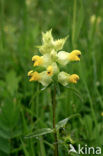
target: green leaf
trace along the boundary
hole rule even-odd
[[[0,119],[0,136],[4,138],[11,138],[17,136],[21,133],[21,127],[20,127],[21,125],[19,121],[20,117],[19,112],[20,114],[19,109],[20,108],[15,101],[14,104],[12,100],[13,99],[7,99],[9,98],[5,99],[3,104],[1,108]],[[18,124],[19,122],[19,126]]]
[[[73,91],[73,92],[81,101],[82,103],[83,101],[83,99],[79,91],[75,88],[67,86],[66,88],[67,88]]]
[[[6,153],[10,153],[10,144],[9,140],[5,139],[1,137],[0,138],[0,150]]]
[[[24,137],[26,138],[30,138],[42,136],[50,133],[53,133],[54,130],[50,128],[41,128],[43,129],[39,129],[33,132],[33,133],[26,136]]]
[[[13,95],[16,91],[17,91],[20,79],[21,78],[16,76],[16,72],[12,70],[13,71],[8,72],[8,74],[6,76],[6,83],[8,91]]]
[[[69,120],[77,116],[80,116],[80,114],[73,114],[75,115],[71,115],[71,116],[60,121],[56,124],[56,129],[58,130],[66,125]]]

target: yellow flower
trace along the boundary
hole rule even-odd
[[[79,81],[79,76],[77,74],[73,74],[69,76],[69,82],[72,83],[77,83],[78,79]]]
[[[29,74],[31,78],[30,79],[29,81],[31,82],[32,81],[36,81],[40,80],[40,76],[38,72],[34,72],[31,74]]]
[[[68,57],[69,61],[80,61],[81,52],[78,50],[74,50],[70,53],[69,54],[69,59]]]
[[[32,60],[34,64],[34,66],[39,66],[43,64],[43,60],[42,56],[41,56],[36,55],[32,57]]]
[[[47,74],[50,76],[51,76],[58,73],[59,71],[59,69],[56,63],[52,63],[52,65],[48,66],[47,70]]]
[[[53,67],[52,66],[48,66],[47,70],[47,74],[48,76],[52,76],[53,74]]]
[[[33,70],[31,70],[28,72],[28,75],[30,78],[33,74]]]
[[[78,79],[79,81],[79,76],[75,74],[73,74],[71,75],[65,72],[60,72],[58,75],[58,79],[59,83],[60,83],[64,86],[68,85],[70,83],[77,83]]]
[[[92,24],[94,23],[96,19],[96,15],[92,15],[90,18],[91,25]]]
[[[103,117],[103,112],[101,112],[101,116]]]
[[[57,56],[58,56],[58,63],[65,66],[67,64],[72,61],[80,61],[81,52],[78,50],[74,50],[70,53],[64,51],[60,51]]]
[[[32,61],[34,62],[34,66],[41,66],[46,67],[52,63],[52,61],[50,55],[46,54],[42,56],[40,56],[36,55],[32,57]]]
[[[28,73],[29,78],[30,77],[29,81],[32,82],[33,81],[37,81],[42,84],[42,85],[46,87],[47,86],[52,82],[52,80],[51,76],[47,75],[47,71],[44,71],[40,73],[31,71],[29,72]]]

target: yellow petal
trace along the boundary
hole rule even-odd
[[[32,76],[33,74],[33,70],[31,70],[28,72],[28,76]]]
[[[29,81],[37,81],[41,79],[39,78],[41,78],[39,73],[38,72],[34,72],[32,75],[32,76]]]
[[[47,70],[47,74],[48,76],[52,76],[53,74],[53,67],[52,66],[48,66]]]
[[[69,82],[72,83],[77,83],[78,79],[79,81],[79,76],[77,74],[73,74],[69,76]]]
[[[41,56],[36,55],[32,57],[32,61],[34,62],[34,66],[39,66],[43,64],[43,60],[42,56]]]
[[[69,52],[68,60],[71,61],[80,61],[81,52],[78,50],[73,50],[70,54]]]

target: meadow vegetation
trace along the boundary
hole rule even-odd
[[[53,151],[54,139],[52,129],[52,116],[51,95],[51,91],[50,87],[44,89],[42,85],[35,82],[30,84],[27,74],[33,64],[32,63],[31,59],[34,54],[39,54],[36,45],[41,42],[41,32],[45,32],[52,28],[53,30],[53,35],[55,39],[62,38],[68,35],[69,36],[63,50],[70,52],[75,49],[79,49],[82,53],[81,60],[78,64],[74,63],[68,64],[64,69],[69,73],[77,73],[80,77],[80,79],[76,85],[70,84],[68,88],[58,85],[56,98],[57,102],[56,116],[56,120],[59,136],[58,145],[59,143],[59,156],[68,156],[68,150],[69,144],[73,144],[76,148],[79,143],[83,146],[86,145],[94,147],[102,147],[103,139],[103,68],[103,17],[103,1],[101,0],[47,0],[0,0],[0,156],[53,156]],[[31,137],[25,138],[29,133]]]

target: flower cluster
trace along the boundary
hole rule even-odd
[[[63,66],[64,66],[73,61],[80,61],[81,52],[78,50],[73,50],[73,51],[69,53],[65,51],[60,51],[63,47],[67,39],[67,37],[61,39],[55,40],[53,38],[52,34],[52,30],[50,30],[45,33],[42,33],[42,45],[37,47],[42,55],[43,56],[34,55],[32,58],[34,68],[38,66],[43,67],[44,71],[40,72],[31,70],[31,71],[28,72],[28,77],[29,75],[30,79],[29,81],[37,81],[42,84],[42,85],[46,87],[47,86],[54,81],[57,81],[64,86],[68,85],[70,83],[77,83],[78,79],[79,81],[79,76],[75,74],[73,74],[71,75],[63,71],[60,71],[60,65]]]

